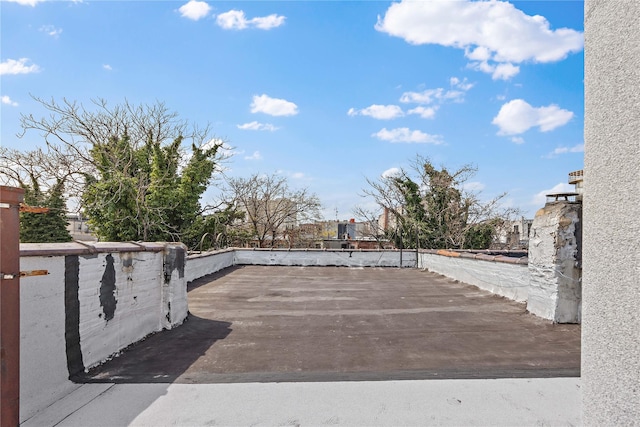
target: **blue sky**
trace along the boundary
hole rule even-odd
[[[506,203],[530,217],[544,204],[545,192],[570,190],[566,174],[583,167],[584,88],[583,83],[583,1],[413,1],[409,2],[365,1],[75,1],[1,0],[1,144],[6,147],[32,149],[44,143],[35,131],[18,140],[20,114],[47,114],[30,96],[75,100],[89,107],[91,98],[105,98],[112,106],[126,99],[133,104],[163,102],[183,118],[199,124],[210,123],[215,134],[234,149],[226,174],[243,177],[257,172],[287,175],[293,187],[306,187],[320,197],[326,219],[349,219],[354,206],[371,204],[360,196],[366,180],[408,165],[417,153],[451,169],[470,163],[479,169],[471,185],[488,198],[507,191]],[[214,188],[205,197],[214,197]]]

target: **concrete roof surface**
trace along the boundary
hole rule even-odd
[[[245,266],[231,268],[191,284],[188,295],[190,316],[182,326],[149,337],[88,374],[84,380],[90,382],[142,383],[171,382],[185,383],[398,380],[449,378],[578,377],[580,373],[580,325],[559,325],[527,313],[524,305],[433,273],[407,268],[288,267]]]
[[[446,380],[428,380],[310,383],[166,384],[85,384],[60,401],[23,423],[21,427],[56,426],[60,427],[167,426],[316,426],[327,425],[360,426],[573,426],[581,425],[580,384],[579,378],[547,378],[541,379]]]
[[[148,337],[87,374],[75,392],[23,423],[23,427],[47,425],[77,426],[332,425],[580,425],[580,325],[557,325],[527,313],[523,305],[430,272],[406,268],[286,267],[246,266],[230,268],[189,285],[189,318],[182,326]]]

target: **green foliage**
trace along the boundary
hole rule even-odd
[[[164,145],[149,135],[145,143],[137,147],[126,132],[121,138],[112,137],[105,143],[94,143],[89,152],[96,169],[96,174],[87,178],[85,191],[83,195],[83,204],[92,228],[102,240],[115,241],[182,241],[189,246],[193,244],[198,233],[192,227],[201,227],[201,220],[197,220],[201,214],[200,197],[206,189],[216,164],[215,157],[219,144],[205,149],[192,145],[188,160],[181,150],[182,137],[175,138],[171,143]]]
[[[452,172],[445,168],[436,169],[427,158],[418,157],[411,171],[404,170],[396,176],[384,177],[379,181],[368,181],[372,188],[364,191],[365,195],[372,196],[378,205],[386,210],[393,224],[390,229],[385,230],[385,236],[395,243],[396,247],[438,249],[457,249],[466,248],[481,249],[489,247],[496,232],[497,218],[504,218],[511,214],[510,209],[499,211],[498,202],[505,194],[499,196],[487,202],[481,202],[475,193],[465,190],[464,184],[477,170],[468,164]]]
[[[245,214],[228,205],[224,210],[208,215],[200,215],[195,218],[189,229],[189,233],[184,236],[183,242],[186,242],[190,248],[205,251],[211,249],[215,249],[230,246],[243,246],[243,243],[249,240],[250,236],[244,230],[233,227],[237,220],[244,220]]]
[[[66,228],[67,224],[66,216],[65,203],[62,192],[63,190],[63,184],[59,181],[46,192],[42,192],[36,179],[32,179],[31,186],[22,185],[25,191],[24,199],[24,203],[29,206],[50,208],[47,213],[40,213],[20,212],[20,241],[23,243],[48,243],[67,242],[72,240],[71,236]]]
[[[480,224],[475,224],[468,228],[465,234],[465,239],[463,249],[488,249],[493,241],[496,231],[496,221],[491,221]]]

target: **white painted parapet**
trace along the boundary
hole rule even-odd
[[[216,272],[234,265],[234,249],[226,249],[222,250],[192,254],[187,257],[187,262],[185,275],[185,279],[187,283],[191,282],[197,279]]]
[[[64,284],[65,264],[65,256],[44,256],[40,257],[21,257],[20,270],[25,271],[46,270],[47,275],[21,277],[20,302],[20,422],[24,421],[40,410],[48,406],[79,387],[67,379],[69,375],[67,367],[65,331],[65,288]]]
[[[527,300],[529,285],[529,275],[526,256],[522,257],[511,257],[504,255],[492,255],[485,253],[476,253],[461,251],[431,250],[420,250],[418,268],[428,270],[477,287],[493,293],[516,301],[523,302]]]
[[[77,387],[69,380],[79,376],[90,368],[104,361],[126,347],[152,333],[182,324],[187,315],[185,268],[186,247],[181,244],[149,243],[64,243],[60,244],[21,244],[21,271],[43,271],[45,275],[27,275],[21,279],[21,419],[22,421]]]
[[[234,249],[234,265],[266,265],[289,266],[333,266],[356,267],[416,267],[416,251],[382,250],[323,249]]]
[[[579,254],[579,242],[581,222],[581,203],[557,201],[548,203],[536,213],[530,234],[529,247],[529,263],[530,283],[527,310],[534,314],[558,323],[579,323],[581,319],[581,272]]]

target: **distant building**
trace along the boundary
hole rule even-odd
[[[319,238],[315,243],[315,248],[334,249],[378,249],[381,247],[389,247],[388,242],[380,240],[377,232],[377,224],[373,224],[366,222],[356,222],[354,218],[347,221],[340,221],[336,220],[326,221],[320,221],[316,223],[320,230]]]
[[[92,233],[88,225],[87,220],[81,213],[73,214],[67,212],[66,218],[68,223],[67,228],[73,240],[82,241],[98,241],[97,237]]]
[[[509,249],[513,250],[518,249],[528,249],[530,229],[533,223],[533,219],[526,219],[524,216],[517,220],[505,222],[499,229],[491,248],[496,249]]]
[[[583,170],[574,171],[569,173],[568,182],[569,184],[573,184],[575,187],[575,191],[577,194],[576,201],[582,201],[584,190],[583,184],[584,172]]]

